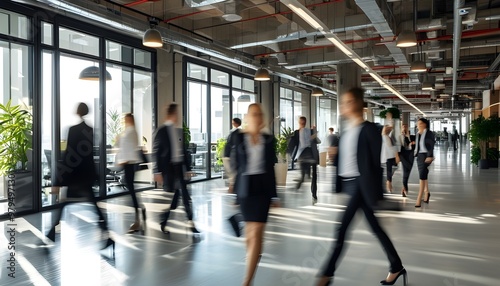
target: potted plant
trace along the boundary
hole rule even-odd
[[[224,168],[223,167],[223,164],[224,150],[227,143],[227,142],[226,138],[221,138],[217,140],[216,149],[216,166],[220,169]]]
[[[293,132],[290,127],[281,129],[281,133],[276,139],[276,144],[275,148],[278,162],[275,164],[275,168],[276,182],[278,186],[286,186],[286,181],[288,169],[287,154],[288,144],[290,139],[293,134]]]
[[[488,166],[491,168],[498,168],[499,164],[500,152],[498,148],[488,148],[487,153]]]
[[[121,116],[116,109],[111,109],[106,112],[108,117],[106,121],[107,133],[107,139],[106,144],[111,144],[109,145],[114,146],[116,142],[117,137],[122,133],[123,129],[122,121],[121,120]]]
[[[489,168],[488,159],[488,145],[490,140],[494,138],[496,139],[500,134],[500,121],[498,117],[494,117],[486,118],[481,115],[475,119],[471,122],[468,134],[468,138],[473,145],[472,148],[477,147],[480,151],[480,157],[478,161],[478,165],[480,169],[485,169]]]
[[[30,209],[32,202],[30,198],[32,193],[32,174],[30,166],[32,158],[32,115],[28,110],[24,109],[19,105],[12,106],[10,99],[6,105],[0,104],[0,176],[14,180],[16,197],[16,210],[26,207]],[[4,180],[4,187],[7,191],[7,180]],[[23,198],[30,202],[22,202]]]

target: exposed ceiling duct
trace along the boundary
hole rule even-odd
[[[396,36],[393,31],[378,4],[376,0],[354,0],[359,7],[367,16],[373,24],[380,36],[389,40],[388,42],[384,42],[387,48],[394,59],[395,64],[401,66],[401,71],[408,73],[413,80],[418,81],[418,77],[410,72],[409,63],[406,56],[398,46],[397,48],[395,41],[391,40]]]
[[[66,15],[78,20],[92,24],[104,28],[113,28],[127,35],[141,38],[149,26],[146,20],[142,21],[130,15],[109,10],[102,6],[94,2],[81,0],[72,0],[71,4],[57,0],[14,0],[12,1],[33,6],[58,14]],[[156,28],[161,32],[163,39],[166,43],[183,47],[214,57],[222,59],[252,69],[257,69],[261,66],[250,56],[240,52],[232,50],[213,42],[186,35],[167,28],[163,25]],[[316,79],[307,77],[288,69],[274,66],[267,67],[274,73],[282,77],[296,82],[315,87],[321,85],[321,81]],[[336,94],[335,90],[323,89],[332,94]]]
[[[184,0],[186,4],[190,7],[201,7],[210,5],[223,2],[227,0]]]

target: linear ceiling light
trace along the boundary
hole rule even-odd
[[[331,42],[346,55],[349,57],[351,57],[353,53],[344,43],[333,34],[329,33],[327,33],[326,36],[327,39]]]
[[[297,2],[293,0],[283,0],[280,2],[285,5],[301,18],[310,25],[310,26],[319,31],[324,31],[325,29],[322,22],[311,12],[305,7]]]

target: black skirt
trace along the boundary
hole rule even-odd
[[[248,196],[244,198],[239,199],[240,206],[244,221],[251,222],[261,222],[265,223],[267,220],[271,202],[271,197],[265,185],[265,175],[263,174],[261,175],[253,175],[249,176],[249,181]]]
[[[431,165],[427,163],[426,164],[425,160],[427,157],[427,153],[419,153],[417,157],[417,163],[419,174],[419,179],[422,180],[427,180],[429,171],[428,168]]]

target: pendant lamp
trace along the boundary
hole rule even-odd
[[[99,67],[95,66],[91,66],[84,69],[80,72],[79,79],[82,80],[99,81],[100,77],[100,71]],[[105,75],[106,77],[106,81],[108,81],[112,80],[111,74],[110,74],[107,70]]]

